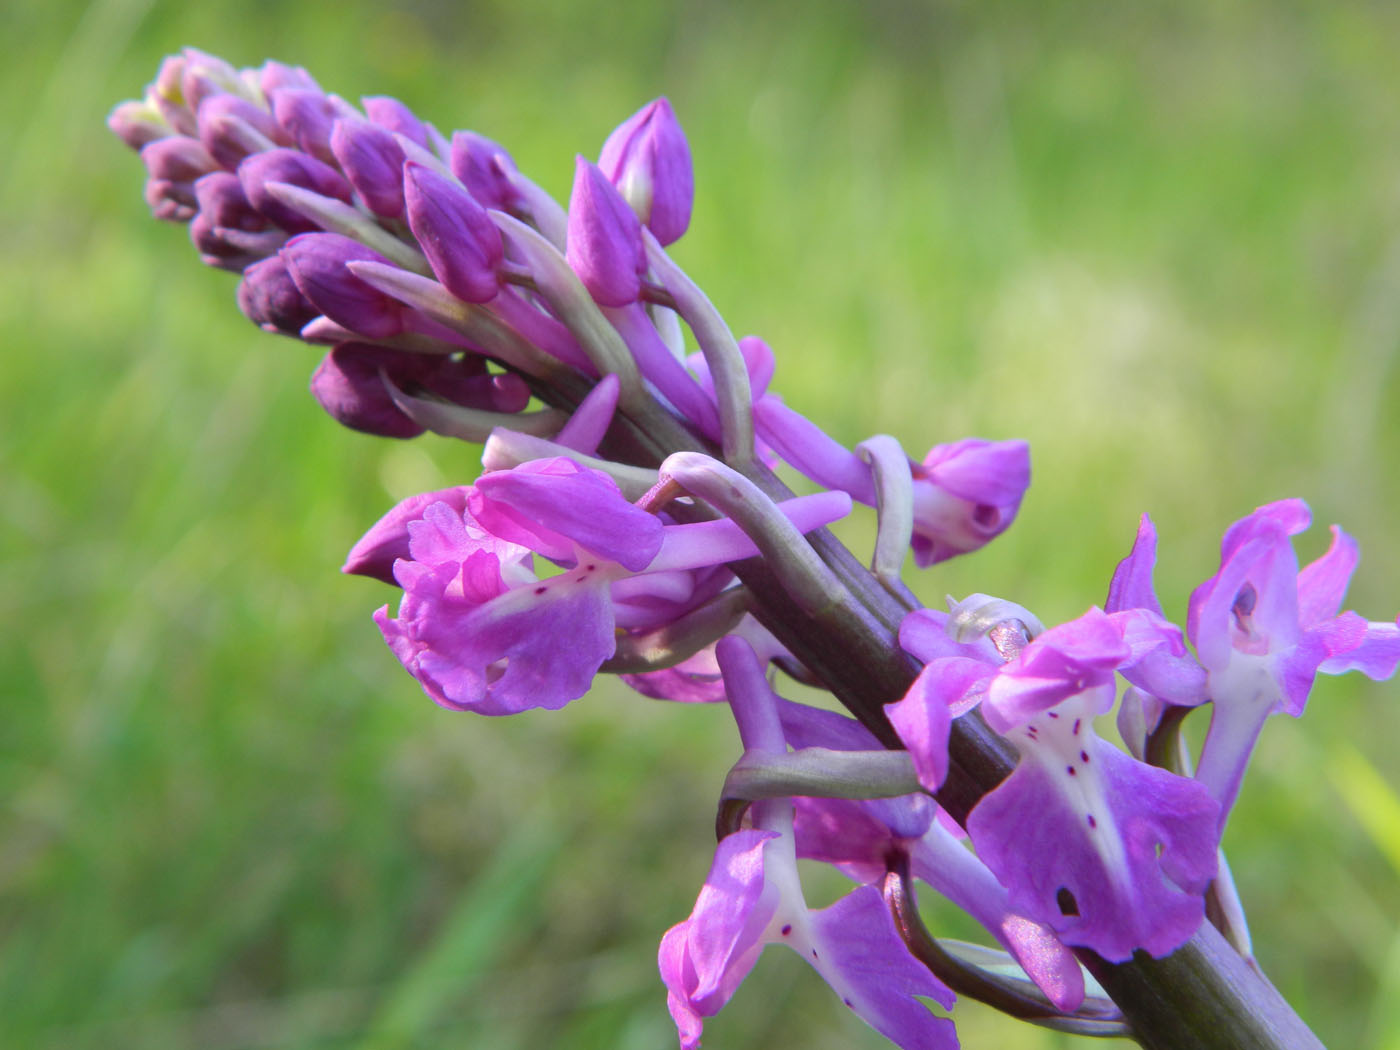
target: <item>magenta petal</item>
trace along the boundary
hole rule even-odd
[[[1375,681],[1385,680],[1392,676],[1400,664],[1400,623],[1363,622],[1365,628],[1362,638],[1355,646],[1349,646],[1339,652],[1333,649],[1333,654],[1320,665],[1319,670],[1329,674],[1337,674],[1356,669]],[[1338,619],[1361,618],[1353,613],[1346,613]]]
[[[609,476],[561,457],[531,462],[511,470],[488,473],[478,481],[471,506],[472,513],[485,528],[499,536],[517,541],[550,557],[567,560],[574,558],[569,540],[602,558],[616,562],[637,573],[648,567],[661,547],[664,527],[659,519],[629,503]]]
[[[1160,699],[1179,706],[1197,706],[1207,699],[1205,670],[1187,650],[1180,629],[1145,607],[1136,607],[1109,615],[1122,629],[1124,641],[1131,653],[1119,671],[1133,684]]]
[[[1132,550],[1119,564],[1115,571],[1104,608],[1110,614],[1133,608],[1143,608],[1162,616],[1163,612],[1154,591],[1152,578],[1156,559],[1157,540],[1154,526],[1149,516],[1143,513]]]
[[[991,726],[1004,734],[1071,697],[1089,690],[1105,690],[1108,706],[1112,703],[1114,672],[1131,655],[1114,620],[1095,607],[1077,619],[1051,628],[1032,641],[1015,660],[1004,666],[990,682],[982,711]]]
[[[406,592],[397,618],[391,619],[383,608],[374,616],[390,648],[433,700],[444,706],[495,716],[536,708],[557,709],[587,692],[600,665],[615,651],[614,622],[606,588],[577,577],[582,570],[535,585],[512,589],[480,605],[452,593],[455,574],[400,560],[395,575]],[[470,559],[461,569],[464,576],[472,569]],[[476,558],[491,559],[483,550]]]
[[[952,718],[949,704],[959,700],[991,676],[995,668],[972,660],[954,658],[932,662],[923,669],[902,699],[885,707],[889,720],[910,754],[921,786],[935,792],[942,784],[948,769],[948,743]]]
[[[1296,535],[1306,530],[1311,522],[1311,513],[1305,502],[1296,498],[1289,498],[1261,506],[1248,516],[1232,524],[1222,537],[1221,554],[1222,563],[1228,560],[1243,545],[1260,535],[1280,531],[1286,536]]]
[[[380,519],[352,548],[341,571],[345,573],[369,576],[391,584],[395,583],[392,570],[395,559],[409,558],[409,541],[408,522],[420,519],[428,506],[442,501],[459,514],[466,508],[468,486],[457,486],[410,497],[402,501]]]
[[[717,847],[712,866],[690,917],[667,932],[662,939],[658,960],[661,976],[668,989],[668,1004],[679,1031],[682,1047],[698,1047],[703,1018],[716,1014],[729,1000],[755,962],[762,946],[759,938],[776,902],[764,899],[764,844],[778,835],[772,831],[743,830],[727,836]]]
[[[1111,961],[1125,961],[1139,948],[1161,958],[1189,939],[1205,916],[1201,894],[1216,871],[1218,805],[1199,783],[1135,761],[1104,742],[1091,739],[1077,777],[1067,777],[1065,767],[1024,757],[1013,774],[974,808],[966,824],[978,854],[1010,891],[1012,909],[1052,926],[1067,944],[1089,947]],[[1088,788],[1092,775],[1097,777],[1097,792]]]
[[[915,996],[930,997],[945,1008],[951,1008],[956,996],[913,957],[899,936],[887,905],[877,888],[867,885],[858,888],[826,909],[810,913],[815,947],[809,962],[819,971],[846,1005],[875,1030],[905,1050],[956,1050],[958,1044],[952,1020],[935,1016]]]
[[[1340,611],[1347,587],[1359,561],[1359,550],[1355,540],[1333,524],[1331,528],[1332,541],[1327,552],[1299,572],[1297,584],[1299,621],[1305,628],[1336,617]]]

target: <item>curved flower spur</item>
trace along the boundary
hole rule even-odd
[[[494,716],[566,705],[611,671],[651,698],[729,703],[744,750],[722,787],[715,858],[692,915],[663,937],[659,965],[682,1047],[692,1047],[770,942],[794,947],[860,1017],[901,1047],[956,1047],[954,1025],[921,1003],[971,995],[1014,1017],[1084,1035],[1129,1035],[1147,1047],[1318,1047],[1318,1042],[1248,958],[1248,935],[1219,841],[1251,750],[1269,714],[1301,714],[1314,675],[1354,669],[1384,679],[1400,664],[1400,626],[1337,612],[1357,551],[1339,530],[1327,555],[1299,572],[1288,538],[1308,524],[1299,500],[1265,506],[1227,531],[1219,571],[1193,594],[1185,632],[1166,620],[1150,586],[1156,539],[1147,518],[1101,609],[1047,630],[1020,605],[973,594],[943,612],[919,608],[899,577],[910,550],[919,568],[980,549],[1013,523],[1031,476],[1025,442],[946,436],[919,462],[883,434],[848,449],[770,392],[776,359],[759,338],[739,337],[668,250],[688,229],[695,185],[688,143],[668,102],[658,98],[619,126],[594,162],[577,157],[567,209],[520,172],[502,145],[469,130],[447,136],[390,97],[349,101],[324,91],[307,71],[273,62],[245,70],[191,48],[166,60],[143,99],[117,105],[108,123],[147,166],[146,198],[156,218],[185,224],[202,262],[238,273],[237,306],[262,329],[325,348],[310,389],[332,418],[361,432],[406,440],[426,432],[484,443],[484,473],[474,482],[410,498],[390,510],[352,550],[344,568],[402,588],[398,609],[374,614],[389,648],[437,704]],[[914,897],[920,883],[967,911],[999,948],[939,941],[925,929]],[[855,502],[877,508],[878,537],[867,568],[824,529]],[[857,887],[826,909],[806,905],[796,859],[831,864]],[[853,717],[788,702],[774,692],[779,672],[828,691]],[[1184,712],[1209,704],[1213,715],[1203,752],[1192,761],[1177,732]],[[823,491],[796,498],[771,470],[785,464]],[[1116,707],[1125,750],[1100,736],[1094,720]]]

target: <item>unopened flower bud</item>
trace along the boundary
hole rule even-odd
[[[131,148],[138,151],[151,142],[172,135],[172,130],[156,108],[147,101],[128,100],[117,105],[109,115],[107,122],[109,129]]]
[[[298,289],[284,260],[277,254],[245,268],[237,293],[239,309],[251,320],[266,331],[296,336],[304,326],[321,313]]]
[[[486,208],[507,211],[518,201],[519,196],[507,174],[515,166],[508,153],[494,141],[470,131],[458,131],[452,135],[450,157],[450,168],[472,196]]]
[[[1031,477],[1028,444],[1019,440],[994,442],[981,439],[966,439],[952,444],[936,446],[914,470],[915,531],[912,544],[916,563],[923,568],[961,553],[978,549],[1006,529],[1014,519]]]
[[[333,417],[350,428],[384,436],[408,438],[416,436],[425,429],[397,407],[386,380],[397,388],[430,394],[450,403],[490,411],[511,411],[507,406],[519,403],[512,388],[499,386],[481,358],[470,355],[462,358],[414,353],[351,342],[336,346],[323,361],[312,380],[312,393]]]
[[[454,181],[424,166],[408,162],[403,170],[407,219],[437,278],[454,296],[467,302],[488,302],[500,291],[497,270],[503,259],[503,242],[499,231],[482,206]]]
[[[204,99],[226,92],[236,95],[247,95],[247,90],[236,69],[224,59],[192,48],[185,48],[183,52],[185,63],[180,82],[181,91],[186,107],[197,113]]]
[[[403,102],[388,96],[372,96],[360,99],[369,120],[395,133],[403,135],[426,149],[431,149],[426,126]]]
[[[186,104],[181,87],[186,61],[182,55],[172,55],[164,59],[158,71],[155,81],[150,85],[147,100],[176,132],[185,135],[197,135],[197,127],[193,109]]]
[[[347,117],[336,120],[329,144],[347,178],[372,212],[383,217],[398,218],[403,212],[402,168],[405,160],[404,153],[390,130],[367,120]]]
[[[627,203],[598,168],[579,156],[569,207],[566,259],[596,302],[605,306],[620,307],[637,301],[641,291],[641,277],[646,271],[646,259],[639,220]]]
[[[271,183],[283,183],[300,187],[323,196],[338,199],[348,204],[352,202],[353,192],[351,186],[335,169],[308,155],[292,149],[280,148],[257,153],[248,157],[238,166],[237,177],[248,199],[256,209],[277,225],[291,233],[312,232],[320,227],[299,212],[278,200],[266,187]]]
[[[332,99],[318,91],[298,89],[278,90],[270,99],[273,114],[278,123],[302,151],[328,164],[336,164],[336,158],[330,147],[330,138],[335,121],[342,115]]]
[[[201,261],[206,265],[238,273],[264,256],[250,251],[237,239],[240,231],[217,227],[210,216],[201,211],[190,220],[189,231],[191,240],[200,255]]]
[[[291,145],[291,139],[280,127],[269,112],[245,99],[229,94],[219,94],[205,99],[198,111],[198,137],[220,166],[232,171],[248,155],[270,147]]]
[[[344,236],[326,233],[307,233],[293,238],[282,250],[281,254],[299,290],[319,311],[344,328],[370,339],[387,339],[403,331],[403,307],[350,272],[346,265],[349,261],[362,260],[388,263],[383,256]]]
[[[387,363],[401,356],[403,352],[357,343],[343,343],[329,352],[314,372],[310,384],[311,393],[327,412],[342,425],[362,432],[384,437],[409,438],[418,436],[424,430],[396,407],[380,376],[380,370]]]
[[[194,190],[200,211],[215,226],[255,232],[265,230],[268,224],[268,219],[250,203],[243,190],[239,178],[235,174],[223,171],[216,171],[205,175],[194,182]]]
[[[688,227],[694,196],[693,170],[687,141],[667,100],[663,96],[650,103],[613,131],[604,144],[599,159],[599,167],[663,246],[678,239]]]
[[[141,159],[152,178],[189,183],[218,168],[216,161],[198,140],[184,136],[175,135],[157,139],[144,146],[140,152]]]
[[[267,98],[273,99],[277,94],[288,91],[304,91],[320,93],[320,87],[312,75],[303,67],[294,67],[269,59],[261,68],[258,79],[260,89]]]
[[[178,182],[166,179],[151,178],[146,181],[144,191],[145,199],[155,218],[161,221],[180,222],[189,222],[197,212],[197,204],[192,184],[188,182]]]

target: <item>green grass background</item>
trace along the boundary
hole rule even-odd
[[[191,43],[249,65],[270,56],[306,65],[331,91],[399,96],[442,128],[472,127],[507,144],[525,170],[563,197],[576,153],[593,155],[611,127],[656,93],[669,94],[691,138],[699,185],[692,230],[675,252],[738,329],[770,339],[787,400],[849,443],[880,429],[922,448],[970,434],[1031,440],[1036,478],[1015,529],[984,552],[920,577],[926,600],[978,590],[1015,597],[1054,622],[1099,602],[1144,510],[1162,533],[1159,589],[1170,613],[1213,568],[1221,529],[1263,501],[1297,494],[1359,537],[1365,557],[1350,604],[1377,619],[1400,607],[1400,377],[1394,364],[1400,333],[1400,8],[1381,4],[1196,0],[1170,4],[622,2],[97,2],[5,5],[6,58],[0,72],[0,877],[0,1044],[28,1048],[648,1048],[674,1045],[653,958],[659,933],[687,914],[709,862],[713,798],[736,746],[723,711],[654,705],[607,684],[562,712],[491,721],[437,710],[395,665],[368,617],[389,590],[336,572],[349,545],[398,497],[474,477],[477,450],[436,439],[389,443],[335,428],[304,392],[315,351],[255,332],[235,311],[231,276],[199,268],[183,230],[147,218],[138,163],[102,127],[111,104],[139,94],[165,53]],[[1271,723],[1226,838],[1264,966],[1330,1047],[1400,1048],[1400,701],[1396,685],[1323,679],[1304,720]],[[707,1036],[707,1047],[880,1047],[793,956],[770,952]],[[1080,1044],[959,1005],[964,1046],[1038,1048]],[[1299,541],[1305,559],[1326,546],[1321,527]]]

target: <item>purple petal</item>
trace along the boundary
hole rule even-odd
[[[922,464],[914,466],[915,490],[915,528],[912,547],[917,565],[923,568],[962,553],[977,550],[1012,524],[1030,480],[1029,448],[1024,441],[991,442],[981,439],[968,439],[952,444],[933,447]]]
[[[587,692],[599,667],[615,650],[614,623],[605,585],[592,583],[583,569],[502,593],[481,605],[453,593],[472,589],[453,574],[434,570],[415,562],[398,561],[394,575],[406,591],[396,619],[382,609],[374,616],[391,649],[430,697],[443,706],[490,715],[503,715],[534,708],[557,709]],[[483,568],[472,561],[500,564],[494,556],[481,550],[462,564],[461,579]]]
[[[294,89],[277,91],[271,98],[272,111],[277,122],[302,151],[327,164],[336,163],[335,155],[329,144],[335,121],[345,114],[332,100],[320,91]]]
[[[1025,757],[1010,777],[983,799],[968,817],[968,830],[979,855],[1010,891],[1012,909],[1053,927],[1067,944],[1089,947],[1112,962],[1127,961],[1138,948],[1160,958],[1190,939],[1205,915],[1201,893],[1216,870],[1218,805],[1200,784],[1133,760],[1100,740],[1087,740],[1077,777],[1066,776],[1066,767]]]
[[[1400,620],[1395,623],[1375,622],[1365,623],[1365,630],[1361,641],[1353,647],[1347,647],[1343,652],[1335,652],[1320,664],[1319,671],[1330,674],[1338,674],[1352,670],[1358,670],[1373,680],[1385,680],[1392,676],[1400,663]],[[1355,613],[1346,613],[1342,617],[1353,617]]]
[[[310,384],[311,393],[332,418],[349,428],[378,436],[407,439],[420,435],[424,429],[401,412],[394,403],[380,376],[383,358],[397,353],[364,344],[343,343],[329,352],[313,374]]]
[[[821,957],[808,959],[848,1007],[875,1030],[905,1050],[956,1050],[958,1044],[952,1020],[935,1017],[915,996],[928,997],[950,1010],[956,996],[911,955],[895,928],[893,918],[878,889],[869,885],[860,887],[827,908],[811,913],[813,940]]]
[[[712,1016],[724,1007],[755,962],[763,944],[758,939],[777,901],[764,898],[764,845],[778,835],[772,831],[743,830],[727,836],[717,847],[711,869],[689,918],[668,931],[662,939],[658,960],[661,976],[668,989],[668,1005],[678,1027],[682,1048],[698,1047],[703,1017]]]
[[[237,299],[240,310],[252,321],[267,330],[295,336],[303,327],[320,313],[298,289],[284,260],[277,254],[245,268],[237,292]]]
[[[561,457],[531,462],[511,470],[488,473],[478,481],[471,505],[472,513],[490,532],[523,544],[554,559],[572,561],[574,543],[603,558],[617,563],[637,573],[648,567],[661,547],[664,527],[659,519],[629,503],[609,476]]]
[[[1154,526],[1149,516],[1143,513],[1132,550],[1119,564],[1114,574],[1104,608],[1110,614],[1133,608],[1147,609],[1161,617],[1163,613],[1153,586],[1153,571],[1156,559],[1157,540]]]
[[[432,504],[443,503],[459,514],[466,509],[468,486],[456,486],[416,495],[402,501],[380,519],[352,548],[341,571],[347,574],[363,575],[394,584],[393,565],[396,560],[410,558],[408,523],[423,518],[424,511]]]
[[[990,683],[982,711],[989,724],[1003,734],[1023,725],[1070,697],[1092,690],[1106,695],[1105,711],[1112,703],[1114,671],[1131,655],[1114,620],[1095,607],[1073,621],[1051,628],[1029,643],[1019,656],[999,670]]]
[[[973,660],[954,658],[932,662],[923,669],[902,699],[885,707],[889,720],[910,753],[920,785],[929,791],[936,791],[942,784],[948,769],[948,742],[952,718],[949,704],[961,699],[992,676],[995,669]]]
[[[508,211],[518,202],[519,195],[506,173],[514,168],[514,163],[504,148],[488,138],[469,131],[457,131],[451,136],[450,165],[452,172],[465,186],[470,194],[486,208]]]
[[[1336,617],[1340,611],[1347,587],[1359,561],[1359,549],[1354,539],[1334,525],[1330,527],[1332,540],[1327,552],[1300,571],[1297,583],[1299,622],[1305,629]]]

